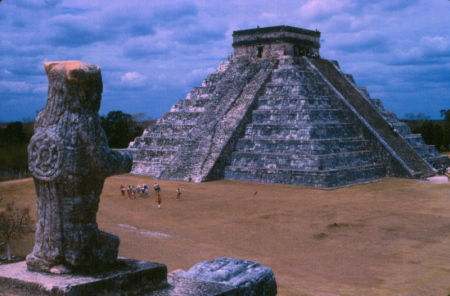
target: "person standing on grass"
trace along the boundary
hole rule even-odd
[[[125,188],[121,183],[120,188],[120,189],[122,196],[123,200],[125,197]]]
[[[135,199],[136,195],[136,190],[135,186],[131,186],[131,191],[132,199]]]
[[[155,193],[159,194],[160,190],[160,188],[159,184],[155,183],[154,186]]]
[[[179,188],[177,188],[176,192],[177,196],[176,199],[178,202],[181,198],[181,192]]]
[[[161,203],[162,199],[160,195],[159,193],[157,197],[158,209],[161,209]]]
[[[147,196],[149,191],[148,192],[148,187],[145,183],[143,186],[143,197],[146,197]]]
[[[129,184],[127,191],[128,199],[131,199],[131,187]]]

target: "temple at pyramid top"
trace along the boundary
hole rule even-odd
[[[302,56],[306,55],[310,56],[319,55],[320,43],[320,32],[288,26],[273,26],[275,27],[270,27],[233,31],[233,42],[234,54],[236,57],[246,55],[260,58],[276,54],[281,55]]]
[[[368,182],[385,177],[422,178],[434,175],[437,168],[449,163],[448,157],[441,156],[434,146],[426,144],[419,134],[413,134],[406,123],[401,122],[393,112],[385,110],[381,100],[372,98],[366,88],[357,85],[352,75],[342,72],[337,61],[330,61],[319,56],[319,42],[321,32],[286,26],[278,26],[237,31],[233,32],[234,55],[220,63],[215,73],[209,75],[183,99],[179,101],[140,136],[130,143],[128,149],[133,155],[133,174],[151,175],[156,179],[202,182],[217,179],[239,180],[300,185],[321,188],[332,188]]]

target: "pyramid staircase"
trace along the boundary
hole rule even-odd
[[[400,121],[394,112],[385,110],[382,101],[378,99],[371,98],[365,87],[358,87],[359,90],[369,101],[384,118],[389,122],[392,129],[396,131],[400,137],[401,137],[410,144],[413,149],[424,159],[430,164],[434,166],[440,164],[448,162],[448,157],[440,155],[440,154],[434,145],[427,145],[420,134],[413,134],[408,124]],[[353,83],[355,82],[351,80]]]
[[[230,64],[230,61],[225,61],[220,64],[215,74],[210,74],[202,83],[201,87],[194,87],[184,100],[181,100],[171,108],[170,112],[165,113],[156,123],[144,131],[142,136],[135,138],[134,142],[130,143],[128,150],[132,152],[133,156],[133,165],[132,172],[136,174],[147,175],[154,175],[158,174],[168,166],[187,138],[191,131],[197,124],[200,118],[204,117],[205,107],[210,102],[218,81],[221,81]]]
[[[408,177],[428,177],[436,174],[430,165],[405,138],[401,136],[396,127],[401,125],[398,123],[394,124],[384,115],[377,108],[364,92],[361,88],[357,88],[351,79],[340,71],[337,63],[323,59],[313,59],[311,61],[324,79],[332,89],[334,89],[340,100],[353,112],[349,117],[351,122],[360,128],[366,139],[370,139],[372,147],[377,153],[382,155],[380,159],[386,159],[387,167],[387,174],[391,176]],[[403,133],[407,133],[406,128]]]
[[[266,84],[255,109],[252,113],[252,122],[246,125],[245,134],[238,140],[229,165],[225,170],[225,179],[305,185],[316,187],[333,187],[380,178],[386,175],[384,164],[378,162],[373,152],[367,146],[366,140],[356,132],[352,124],[348,122],[343,111],[339,109],[329,88],[312,69],[308,69],[307,58],[294,58],[288,56],[280,59],[280,67],[273,71],[271,81]]]

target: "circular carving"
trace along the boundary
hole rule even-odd
[[[40,133],[33,136],[28,147],[29,168],[33,176],[38,179],[44,181],[51,181],[58,177],[61,172],[62,162],[62,158],[61,139],[55,134]]]

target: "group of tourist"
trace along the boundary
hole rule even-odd
[[[120,188],[121,194],[123,199],[127,198],[126,197],[127,195],[128,199],[134,199],[137,197],[141,197],[143,198],[147,196],[149,191],[148,192],[148,187],[146,184],[134,186],[129,185],[127,188],[123,185],[121,183]]]
[[[147,185],[146,184],[134,186],[130,185],[126,188],[122,183],[120,186],[120,191],[123,199],[127,199],[125,198],[128,197],[128,199],[134,199],[138,197],[139,197],[143,198],[148,196],[149,190]],[[161,188],[159,184],[155,183],[153,187],[157,198],[158,209],[161,209],[161,206],[162,198],[160,194]],[[180,201],[181,199],[181,190],[177,187],[176,194],[176,201]]]

